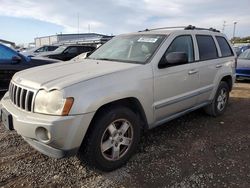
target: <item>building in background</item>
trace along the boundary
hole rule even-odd
[[[101,43],[102,41],[105,42],[112,38],[114,36],[110,36],[94,33],[82,33],[80,34],[59,34],[48,36],[43,37],[39,37],[35,38],[35,46],[38,47],[45,45],[62,44],[79,43],[86,43],[95,41],[99,41]]]

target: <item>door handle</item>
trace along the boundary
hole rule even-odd
[[[217,64],[216,67],[217,68],[221,68],[223,66],[221,64]]]
[[[198,73],[198,70],[194,69],[195,70],[191,70],[187,73],[190,75]]]

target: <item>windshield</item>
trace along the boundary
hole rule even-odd
[[[61,46],[59,47],[55,50],[52,52],[59,53],[60,53],[64,51],[67,47],[68,46]]]
[[[250,59],[250,49],[249,49],[245,51],[239,55],[239,59]]]
[[[105,60],[114,61],[129,62],[134,63],[145,64],[147,60],[151,57],[162,42],[166,35],[147,35],[139,34],[137,35],[133,35],[119,36],[114,38],[108,42],[106,43],[94,52],[87,58],[92,59]]]

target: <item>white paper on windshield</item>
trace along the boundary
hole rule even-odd
[[[142,37],[138,39],[138,42],[143,42],[154,43],[159,39],[157,38],[150,38],[146,37]]]

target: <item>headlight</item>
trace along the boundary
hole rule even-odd
[[[34,112],[46,114],[57,115],[68,115],[69,112],[73,104],[73,98],[68,98],[64,99],[62,94],[60,91],[56,90],[55,90],[48,92],[44,90],[40,90],[37,94],[35,99],[34,108]]]

